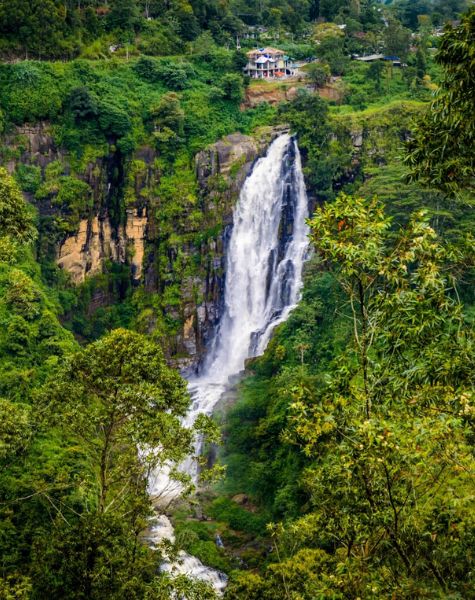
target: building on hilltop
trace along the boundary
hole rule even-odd
[[[247,54],[248,62],[244,69],[244,74],[254,79],[282,78],[288,76],[294,75],[294,68],[292,60],[283,51],[269,47],[249,51]]]

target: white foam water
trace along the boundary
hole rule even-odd
[[[206,566],[197,558],[188,554],[181,550],[178,554],[178,559],[173,561],[165,560],[160,567],[161,571],[168,573],[173,576],[185,575],[193,579],[198,579],[208,584],[219,594],[223,593],[227,583],[228,577],[223,573],[215,569]],[[160,544],[166,540],[172,543],[176,541],[173,526],[168,517],[164,515],[159,515],[153,522],[150,528],[146,539],[152,548],[158,548]]]

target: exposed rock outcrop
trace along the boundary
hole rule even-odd
[[[57,261],[61,267],[70,273],[72,280],[76,283],[80,283],[84,280],[88,265],[92,261],[88,260],[87,254],[89,222],[85,219],[80,222],[79,230],[76,235],[70,236],[66,239],[59,249]]]
[[[304,88],[310,91],[314,91],[312,86],[309,86],[302,74],[299,80],[291,81],[285,80],[281,82],[269,81],[254,81],[246,88],[245,99],[243,104],[243,108],[251,108],[263,103],[274,105],[284,102],[293,100],[297,96],[299,88]],[[335,77],[332,82],[320,88],[316,91],[321,97],[338,103],[342,101],[345,93],[344,83],[339,79]]]
[[[110,260],[114,262],[125,263],[128,259],[132,269],[132,277],[136,282],[141,279],[146,238],[147,216],[139,215],[136,209],[127,210],[127,219],[125,227],[121,226],[115,230],[112,225],[109,218],[101,219],[96,215],[89,220],[85,219],[81,220],[78,232],[67,237],[59,246],[57,257],[57,264],[69,273],[73,282],[77,284],[84,282],[85,278],[102,272],[105,260]]]
[[[26,124],[15,129],[14,132],[5,137],[5,146],[21,154],[20,161],[26,164],[35,164],[44,169],[51,161],[58,159],[62,155],[60,149],[57,148],[50,131],[50,127],[48,123],[42,122],[32,125]],[[6,166],[9,172],[13,173],[18,163],[18,159],[13,160],[9,159]]]
[[[195,160],[197,177],[201,189],[208,192],[213,190],[214,178],[219,175],[224,179],[232,196],[238,193],[245,178],[249,173],[255,160],[264,154],[270,143],[281,133],[288,131],[288,126],[283,125],[274,127],[265,127],[260,130],[258,136],[252,137],[239,133],[235,133],[227,136],[198,153]]]
[[[302,87],[302,84],[291,83],[287,84],[283,83],[277,83],[264,81],[257,83],[253,82],[250,86],[246,88],[245,97],[243,105],[244,108],[251,108],[263,103],[274,105],[291,100],[296,97],[299,87]]]
[[[198,180],[202,184],[210,177],[215,176],[219,174],[230,179],[232,165],[239,168],[252,164],[258,153],[258,143],[254,138],[238,133],[234,133],[215,143],[199,153],[196,158],[197,176]]]
[[[142,275],[146,236],[146,232],[148,220],[144,210],[142,215],[137,209],[129,209],[127,212],[127,220],[125,228],[125,237],[126,243],[129,247],[130,261],[132,268],[132,276],[134,280],[139,281]]]

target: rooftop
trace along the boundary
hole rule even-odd
[[[257,54],[263,55],[267,55],[284,54],[284,51],[271,47],[267,47],[263,48],[258,48],[247,52],[247,56],[249,57],[253,56]]]
[[[371,54],[373,55],[360,56],[356,58],[356,60],[366,62],[370,62],[372,61],[385,59],[383,54]]]

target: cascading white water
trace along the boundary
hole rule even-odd
[[[267,155],[259,160],[244,184],[234,214],[234,223],[227,253],[224,311],[213,346],[206,359],[200,375],[189,380],[193,403],[186,419],[188,425],[193,423],[199,412],[210,414],[223,392],[230,377],[242,371],[246,359],[264,352],[273,329],[286,318],[298,300],[302,279],[302,269],[308,244],[308,228],[306,224],[308,204],[298,148],[294,139],[285,134],[277,138],[269,148]],[[291,227],[292,232],[283,231],[283,227]]]
[[[169,574],[174,577],[181,575],[185,575],[188,577],[198,579],[205,582],[213,588],[216,592],[220,593],[226,588],[228,576],[214,569],[206,566],[197,558],[188,554],[181,550],[178,554],[178,560],[171,562],[166,560],[161,566],[161,571]],[[165,540],[175,544],[175,536],[173,527],[168,517],[162,515],[157,518],[149,531],[147,538],[151,547],[154,548]]]
[[[258,160],[243,186],[234,214],[232,234],[228,246],[223,314],[214,340],[200,373],[189,380],[192,405],[183,423],[191,427],[199,413],[210,414],[226,389],[230,378],[242,371],[246,359],[263,353],[275,326],[285,320],[298,300],[302,282],[302,269],[308,245],[308,228],[306,224],[308,213],[308,203],[297,142],[287,134],[282,134],[271,144],[266,155]],[[159,494],[162,501],[169,500],[179,494],[181,486],[170,481],[167,472],[161,472],[151,482],[152,494]],[[196,478],[196,463],[190,459],[184,466],[184,470]]]
[[[184,425],[191,426],[199,413],[211,414],[228,385],[230,378],[243,370],[246,359],[263,353],[275,326],[285,320],[298,300],[302,283],[302,269],[308,245],[308,228],[305,221],[308,214],[308,204],[297,142],[285,133],[271,144],[265,157],[259,159],[243,185],[235,211],[233,228],[227,251],[226,275],[223,314],[213,342],[200,373],[188,381],[193,404],[184,420]],[[166,472],[160,472],[150,483],[151,495],[160,495],[161,501],[173,499],[180,493],[181,486],[172,482]],[[190,459],[182,468],[196,480],[197,475],[196,462]],[[202,578],[196,569],[195,576]]]

